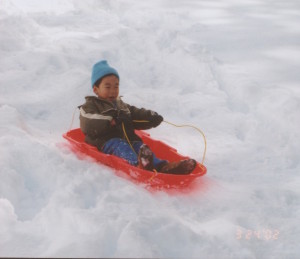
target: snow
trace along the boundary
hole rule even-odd
[[[0,0],[0,144],[0,257],[71,257],[224,258],[298,258],[300,254],[299,240],[300,196],[299,158],[300,150],[300,93],[299,89],[300,45],[299,12],[300,2],[295,0],[253,0],[249,1],[225,0],[160,0],[144,1],[122,0],[66,0],[62,1],[14,0]],[[77,158],[61,135],[69,129],[75,108],[84,102],[84,96],[91,95],[90,76],[92,65],[100,59],[107,59],[118,71],[121,77],[120,90],[123,100],[136,106],[152,109],[163,115],[165,120],[179,124],[192,124],[202,129],[206,134],[208,145],[205,163],[209,173],[197,181],[197,189],[190,193],[150,192],[144,188],[115,175],[112,169],[95,163],[89,158]],[[199,133],[189,129],[175,128],[165,123],[149,131],[152,136],[168,143],[183,153],[202,161],[203,141]],[[79,127],[77,111],[72,128]]]

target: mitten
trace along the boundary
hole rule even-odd
[[[120,112],[118,116],[116,118],[115,116],[116,125],[115,125],[119,132],[124,133],[124,129],[126,133],[126,134],[130,134],[129,133],[134,131],[132,120],[130,114],[127,114]],[[124,125],[125,129],[123,127]]]
[[[163,121],[163,117],[162,116],[155,112],[151,112],[151,116],[149,120],[153,127],[156,127]]]
[[[114,118],[116,122],[117,125],[121,125],[122,123],[127,124],[131,124],[132,122],[131,118],[129,118],[131,117],[123,113],[121,113],[116,117]]]

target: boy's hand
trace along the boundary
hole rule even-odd
[[[114,119],[112,119],[110,123],[111,126],[116,126],[116,120]]]
[[[149,120],[151,123],[153,127],[157,127],[163,120],[163,117],[155,112],[154,112],[150,118],[150,120]]]
[[[122,123],[127,124],[131,124],[132,122],[130,117],[124,114],[119,114],[119,116],[115,118],[114,117],[115,123],[115,125],[121,125]]]
[[[133,127],[132,120],[130,116],[129,115],[120,113],[117,117],[114,118],[115,122],[115,127],[121,132],[123,132],[124,131],[123,126],[125,127],[126,131],[126,132],[130,132],[134,130]]]

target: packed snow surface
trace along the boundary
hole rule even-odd
[[[236,258],[300,258],[300,178],[299,174],[300,134],[300,2],[296,0],[157,0],[145,1],[123,0],[43,0],[0,0],[0,251],[0,256],[45,257],[77,257]],[[157,111],[168,121],[179,124],[192,124],[205,132],[208,144],[205,164],[209,172],[196,182],[196,190],[184,193],[150,192],[143,187],[115,175],[113,170],[88,158],[79,158],[71,152],[66,140],[61,137],[64,132],[79,125],[77,106],[83,103],[85,95],[92,95],[90,76],[92,65],[103,58],[118,70],[121,78],[120,92],[125,102]],[[152,136],[168,143],[180,152],[201,161],[204,147],[201,135],[190,129],[178,128],[162,123],[158,128],[148,131]],[[71,127],[72,115],[75,110],[75,118]]]

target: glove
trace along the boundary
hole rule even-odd
[[[125,124],[123,125],[131,126],[132,124],[132,122],[131,117],[123,113],[121,113],[116,117],[114,119],[115,121],[117,126],[121,126],[123,122]]]
[[[151,116],[152,115],[149,120],[153,127],[157,127],[163,120],[163,117],[157,113],[155,112],[151,112]]]
[[[134,130],[132,120],[130,115],[125,114],[121,112],[118,116],[114,117],[115,125],[114,125],[120,134],[125,134],[125,133],[129,136],[131,136],[133,134]],[[123,127],[124,125],[124,129]]]

